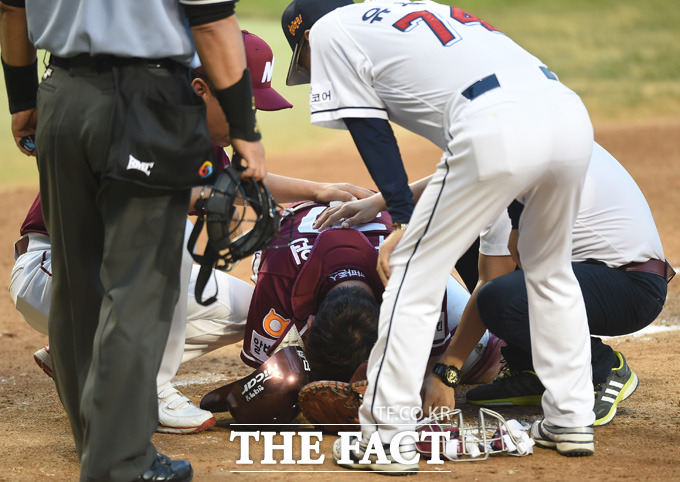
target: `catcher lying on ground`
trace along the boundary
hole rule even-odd
[[[384,287],[377,274],[377,249],[382,241],[392,230],[390,214],[382,212],[367,222],[358,224],[351,229],[331,228],[320,232],[312,226],[327,206],[310,201],[289,206],[293,214],[282,221],[279,237],[270,245],[278,249],[268,249],[256,254],[253,262],[256,285],[250,305],[241,356],[244,361],[258,370],[238,383],[224,386],[206,395],[201,402],[201,408],[215,412],[230,410],[237,421],[243,424],[242,406],[247,403],[250,411],[264,413],[257,406],[270,406],[271,397],[281,397],[286,390],[300,390],[299,383],[283,387],[276,377],[265,379],[277,363],[266,363],[277,348],[277,341],[293,330],[301,335],[297,345],[304,345],[304,353],[311,369],[309,379],[349,382],[361,364],[366,361],[377,336],[379,305]],[[433,343],[432,355],[443,353],[469,298],[469,293],[451,276],[444,294],[441,318]],[[498,373],[501,341],[486,332],[462,369],[464,380],[468,383],[480,383],[490,380]],[[284,423],[281,414],[270,413],[262,417]],[[355,384],[349,393],[353,398],[362,391]],[[306,374],[287,373],[299,382]],[[345,386],[335,382],[331,388],[345,391]]]

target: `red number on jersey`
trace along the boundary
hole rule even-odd
[[[447,27],[439,18],[430,12],[426,11],[416,11],[406,15],[392,25],[403,32],[409,31],[421,22],[425,22],[444,46],[451,44],[456,38],[452,32]]]
[[[451,7],[451,17],[464,24],[475,22],[477,22],[486,28],[491,31],[499,31],[488,23],[466,12],[459,8],[455,7]]]

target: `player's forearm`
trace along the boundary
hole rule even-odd
[[[443,364],[456,366],[460,369],[464,364],[470,354],[484,334],[486,329],[479,315],[476,305],[476,294],[483,284],[479,284],[473,292],[462,315],[453,337],[446,350],[439,360]]]
[[[412,198],[416,204],[417,203],[425,188],[433,176],[431,175],[409,184],[412,194]],[[378,207],[380,208],[380,211],[387,210],[387,205],[381,193],[376,193],[374,196],[376,204],[381,203]]]
[[[241,30],[234,14],[226,18],[213,22],[192,27],[191,30],[195,45],[203,66],[216,90],[224,89],[233,85],[240,80],[247,65]]]
[[[264,181],[271,194],[278,203],[286,203],[304,200],[317,200],[316,194],[321,185],[320,183],[312,181],[289,177],[268,173]]]
[[[383,196],[390,214],[395,222],[408,223],[413,211],[414,204],[407,177],[395,137],[388,121],[382,119],[366,118],[345,118],[344,121],[373,180]]]
[[[488,282],[514,270],[515,264],[509,256],[488,256],[480,253],[478,262],[479,280],[467,304],[455,333],[440,361],[448,365],[453,365],[459,368],[463,366],[468,357],[487,329],[481,319],[476,303],[477,292]]]

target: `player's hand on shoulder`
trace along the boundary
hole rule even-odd
[[[366,223],[372,221],[385,207],[382,196],[374,194],[372,196],[352,201],[347,202],[334,206],[328,208],[318,217],[313,226],[316,230],[322,230],[331,227],[337,222],[344,228],[349,228],[358,224]]]
[[[423,401],[423,409],[424,413],[438,413],[444,410],[455,408],[455,396],[454,389],[445,385],[439,376],[431,373],[425,377],[421,393]]]
[[[249,178],[253,178],[258,181],[263,180],[266,175],[266,169],[265,152],[264,147],[261,141],[247,141],[243,139],[233,138],[231,139],[234,149],[243,157],[240,161],[245,169],[242,174],[242,177]]]
[[[316,192],[315,201],[319,203],[328,203],[334,201],[339,201],[346,202],[365,198],[373,195],[373,192],[368,189],[360,187],[347,183],[320,183],[319,188]]]

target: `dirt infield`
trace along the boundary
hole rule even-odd
[[[680,275],[670,286],[666,307],[648,334],[611,339],[610,344],[623,352],[640,379],[640,385],[634,396],[621,404],[617,416],[610,425],[596,429],[596,453],[592,458],[576,459],[563,458],[552,451],[535,448],[534,454],[525,458],[497,457],[478,463],[428,465],[421,461],[422,480],[455,476],[463,480],[680,480],[680,386],[677,377],[680,372],[680,358],[677,354],[680,341]],[[34,364],[31,354],[46,343],[46,338],[31,329],[15,310],[6,290],[0,297],[0,481],[77,480],[79,469],[67,421],[51,381]],[[596,139],[619,159],[636,180],[648,199],[660,231],[667,257],[676,267],[680,265],[680,230],[677,226],[680,201],[680,117],[634,124],[604,126],[596,129]],[[188,457],[194,468],[196,481],[220,480],[237,472],[244,477],[261,477],[267,480],[317,480],[325,470],[334,481],[344,475],[361,479],[376,476],[339,469],[332,463],[331,446],[334,436],[324,436],[318,453],[326,456],[323,465],[249,465],[235,464],[241,456],[239,444],[230,440],[230,414],[217,414],[217,426],[200,434],[185,436],[156,434],[153,441],[161,451],[172,457]],[[352,144],[328,146],[314,153],[292,153],[268,156],[269,171],[318,180],[346,181],[372,186]],[[182,365],[176,381],[183,392],[197,403],[205,393],[249,372],[237,356],[241,345],[233,345]],[[16,188],[3,191],[5,205],[0,215],[0,281],[7,287],[13,262],[12,247],[26,212],[35,195],[35,188]],[[400,136],[402,152],[407,160],[409,174],[414,179],[429,173],[439,156],[436,148],[410,136]],[[499,410],[505,417],[532,421],[541,414],[537,408],[513,408]],[[477,410],[463,403],[466,386],[456,392],[466,416],[474,417]],[[248,279],[250,265],[244,262],[233,272],[240,278]],[[250,457],[257,461],[264,455],[261,445],[252,444]],[[300,430],[314,430],[308,425],[300,424]]]

